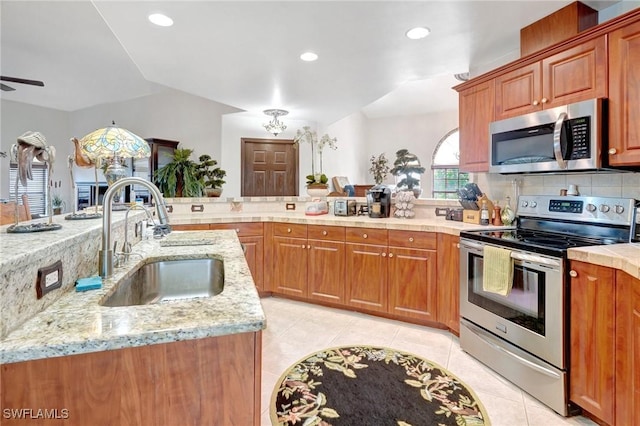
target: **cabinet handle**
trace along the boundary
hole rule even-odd
[[[389,253],[388,257],[389,255],[389,258],[392,258],[394,256],[393,253]]]
[[[617,154],[617,150],[616,148],[612,148],[608,150],[608,154],[613,155]]]
[[[303,249],[307,248],[306,247],[305,243],[304,245],[303,243],[301,247],[303,248],[301,249]]]
[[[236,232],[239,233],[240,231],[240,229],[238,228],[236,228]]]
[[[534,100],[532,103],[532,105],[537,106],[539,104],[538,100]]]
[[[546,104],[548,101],[548,99],[546,98],[542,98],[541,101],[542,104]]]
[[[458,242],[456,245],[456,248],[460,249],[458,248],[460,248],[460,244]]]
[[[291,233],[291,228],[287,228],[287,233]]]
[[[311,249],[312,247],[309,245],[307,245],[307,249]]]
[[[381,254],[382,257],[386,257],[386,253],[384,252],[382,253]]]
[[[412,237],[410,237],[409,240],[409,242],[414,242],[414,238]]]
[[[369,238],[367,237],[369,236],[365,233],[361,236],[365,239]]]
[[[578,273],[574,270],[570,270],[569,275],[574,278],[576,278],[578,275]]]
[[[326,236],[328,234],[326,230],[323,230],[322,233],[322,235]]]

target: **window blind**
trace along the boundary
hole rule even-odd
[[[32,175],[33,179],[27,181],[27,188],[18,183],[18,199],[20,204],[22,203],[20,198],[22,194],[27,194],[31,214],[46,215],[46,187],[48,180],[48,169],[45,164],[39,164],[34,162],[32,166]],[[10,163],[9,188],[10,199],[14,200],[16,196],[15,189],[15,184],[17,176],[17,163]]]

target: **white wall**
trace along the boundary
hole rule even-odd
[[[73,151],[72,145],[69,141],[69,127],[68,116],[66,112],[10,101],[2,99],[0,103],[1,114],[0,145],[0,150],[7,153],[7,158],[0,158],[0,198],[8,198],[10,186],[14,185],[14,182],[9,182],[9,167],[10,161],[9,154],[11,146],[16,143],[18,137],[28,131],[38,131],[45,137],[48,144],[56,148],[56,158],[54,163],[53,172],[50,176],[51,180],[61,183],[61,188],[56,190],[69,205],[72,198],[71,182],[67,166],[67,158]]]
[[[363,153],[367,151],[367,132],[368,120],[361,112],[357,112],[326,127],[326,129],[319,133],[320,137],[326,133],[331,137],[337,138],[337,150],[325,149],[323,154],[324,172],[330,179],[334,176],[346,176],[351,184],[365,184],[370,182],[367,170],[368,166],[363,159]]]

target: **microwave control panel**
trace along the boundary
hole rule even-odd
[[[570,158],[572,160],[576,160],[584,158],[590,158],[590,145],[589,141],[590,129],[590,117],[587,116],[568,120],[572,138],[573,146]]]

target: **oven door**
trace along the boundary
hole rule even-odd
[[[516,250],[511,250],[514,261],[513,284],[511,292],[506,296],[483,290],[483,253],[486,243],[464,239],[460,240],[460,273],[461,295],[460,312],[461,316],[495,335],[561,369],[565,369],[565,291],[562,272],[563,268],[563,259]]]

